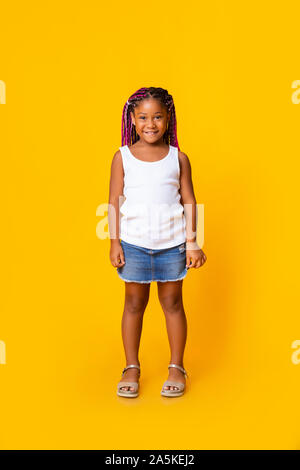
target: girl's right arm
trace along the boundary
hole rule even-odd
[[[125,263],[124,255],[120,241],[119,223],[120,197],[122,198],[124,185],[124,173],[122,161],[122,156],[119,149],[114,155],[111,165],[111,173],[109,189],[108,223],[109,227],[111,245],[110,252],[110,258],[111,262],[114,267],[122,267]]]

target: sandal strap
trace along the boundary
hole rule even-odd
[[[139,369],[139,374],[140,372],[140,367],[139,365],[131,364],[133,365],[129,365],[124,368],[122,372],[122,376],[125,372],[125,371],[131,368],[135,368]]]
[[[185,376],[187,378],[188,376],[185,369],[182,367],[176,364],[169,364],[168,367],[169,368],[171,367],[179,369]]]

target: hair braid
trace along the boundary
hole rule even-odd
[[[172,95],[170,95],[166,89],[154,87],[143,87],[136,91],[127,101],[123,109],[122,118],[122,145],[131,145],[140,139],[132,122],[130,112],[143,100],[151,98],[159,100],[166,108],[168,113],[170,112],[170,116],[168,128],[163,137],[164,141],[169,145],[176,146],[180,150],[177,137],[177,124],[175,107]]]

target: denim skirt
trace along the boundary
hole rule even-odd
[[[119,277],[126,282],[148,283],[155,282],[160,282],[175,281],[183,279],[186,275],[189,268],[186,268],[186,242],[170,248],[158,249],[151,249],[127,243],[123,240],[120,240],[124,255],[125,260],[125,264],[117,269]]]

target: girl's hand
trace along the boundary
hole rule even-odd
[[[123,250],[121,245],[118,241],[118,243],[114,243],[111,245],[110,252],[110,260],[112,265],[117,268],[120,267],[121,267],[125,264],[125,260]]]
[[[202,266],[206,261],[207,260],[206,256],[202,250],[201,249],[193,250],[188,250],[187,248],[186,253],[186,267],[189,268],[198,268]]]

